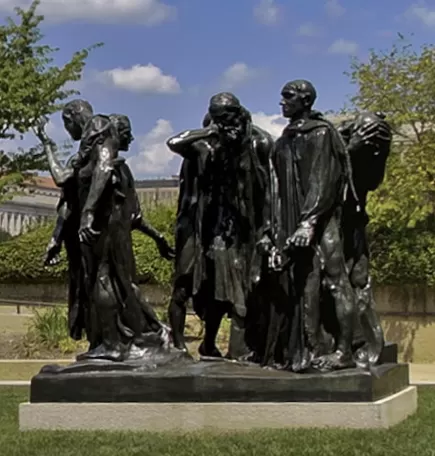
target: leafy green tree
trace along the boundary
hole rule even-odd
[[[40,26],[45,17],[36,13],[41,0],[34,0],[28,9],[16,8],[16,19],[7,18],[6,24],[0,27],[0,139],[14,139],[17,135],[22,136],[32,128],[40,117],[50,115],[62,109],[62,104],[70,95],[79,94],[77,90],[68,88],[68,84],[81,79],[86,60],[91,50],[102,45],[100,43],[76,52],[66,64],[60,67],[53,64],[54,60],[53,56],[58,49],[42,43],[43,37]],[[40,149],[33,148],[27,151],[20,150],[13,154],[0,153],[0,200],[28,177],[26,172],[44,169],[46,165]]]
[[[382,51],[370,50],[368,59],[364,61],[353,58],[348,76],[357,89],[356,94],[351,98],[352,108],[359,110],[381,111],[385,113],[394,130],[396,140],[388,163],[386,179],[382,187],[370,196],[368,208],[372,218],[372,227],[376,229],[382,227],[398,229],[418,227],[426,229],[434,226],[435,198],[435,45],[424,45],[417,48],[401,34],[392,48]]]

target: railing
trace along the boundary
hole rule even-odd
[[[17,314],[21,314],[21,307],[53,307],[59,305],[66,305],[66,303],[45,302],[39,301],[28,301],[24,300],[6,299],[2,298],[0,302],[0,306],[10,306],[14,307],[15,306],[17,310]]]

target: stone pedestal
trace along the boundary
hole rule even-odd
[[[247,431],[254,429],[277,429],[309,427],[323,428],[375,429],[388,428],[399,423],[417,410],[417,394],[416,387],[408,387],[400,392],[374,402],[195,402],[101,403],[33,403],[20,405],[19,420],[21,430],[99,430],[122,431],[157,431],[186,432],[204,430],[216,432]]]
[[[31,381],[30,403],[20,405],[20,429],[72,429],[182,431],[213,429],[217,431],[245,430],[255,428],[319,427],[382,428],[395,425],[417,410],[417,390],[409,385],[409,369],[407,364],[388,363],[377,366],[370,370],[350,369],[323,374],[317,372],[298,374],[285,371],[263,369],[256,365],[244,364],[229,361],[199,362],[180,357],[166,363],[155,362],[150,364],[118,363],[100,361],[75,363],[66,367],[46,366]]]

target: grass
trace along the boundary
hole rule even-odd
[[[270,456],[292,455],[305,456],[435,456],[435,389],[419,388],[419,409],[417,414],[392,429],[376,431],[325,430],[268,430],[229,434],[222,436],[205,433],[194,433],[179,435],[173,435],[166,433],[127,433],[42,431],[19,433],[17,413],[19,403],[27,401],[28,393],[27,388],[0,388],[0,454],[7,456],[101,456],[220,456],[253,456],[266,454]]]
[[[85,351],[87,347],[86,342],[76,343],[69,338],[66,320],[66,307],[34,309],[22,308],[22,315],[17,315],[15,307],[2,306],[0,302],[0,358],[6,361],[0,363],[0,380],[4,381],[11,380],[29,380],[40,371],[41,367],[49,363],[51,359],[65,359],[67,365],[76,354]],[[198,348],[203,336],[203,326],[197,317],[189,315],[186,322],[186,334],[190,353],[196,357],[198,353]],[[228,345],[230,323],[229,319],[224,319],[217,340],[218,347],[225,353]],[[160,318],[164,321],[166,317],[166,309],[157,309]],[[20,363],[5,360],[22,359]],[[31,362],[32,359],[47,360],[40,362]],[[23,361],[29,359],[28,363]]]
[[[11,362],[0,362],[0,381],[25,381],[29,380],[41,370],[41,368],[49,363],[47,360],[42,362],[21,362],[17,363]],[[66,361],[64,362],[57,362],[54,364],[59,364],[61,365],[70,363],[70,361]]]
[[[27,326],[29,322],[29,319],[32,315],[32,310],[26,307],[21,307],[21,314],[17,314],[16,307],[12,306],[0,306],[0,333],[9,334],[25,334],[27,330]]]

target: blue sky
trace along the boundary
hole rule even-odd
[[[414,33],[413,43],[433,42],[435,35],[435,0],[420,2],[399,0],[121,0],[42,0],[40,11],[47,16],[44,26],[45,41],[60,48],[56,58],[59,63],[65,62],[74,51],[100,41],[105,43],[104,47],[96,50],[89,57],[83,81],[79,85],[83,97],[92,103],[96,112],[105,113],[117,112],[130,115],[136,139],[129,153],[130,163],[137,178],[160,177],[178,172],[179,162],[165,147],[164,142],[167,137],[178,131],[199,126],[212,94],[222,90],[232,90],[254,115],[255,121],[275,134],[280,132],[279,95],[282,86],[288,80],[302,78],[311,80],[318,89],[317,108],[321,110],[339,109],[353,89],[343,72],[348,68],[350,55],[364,59],[370,48],[385,48],[391,46],[397,32],[407,34]],[[0,0],[0,14],[11,14],[13,6],[25,6],[30,0]],[[55,115],[50,130],[55,139],[66,139],[59,115]]]

